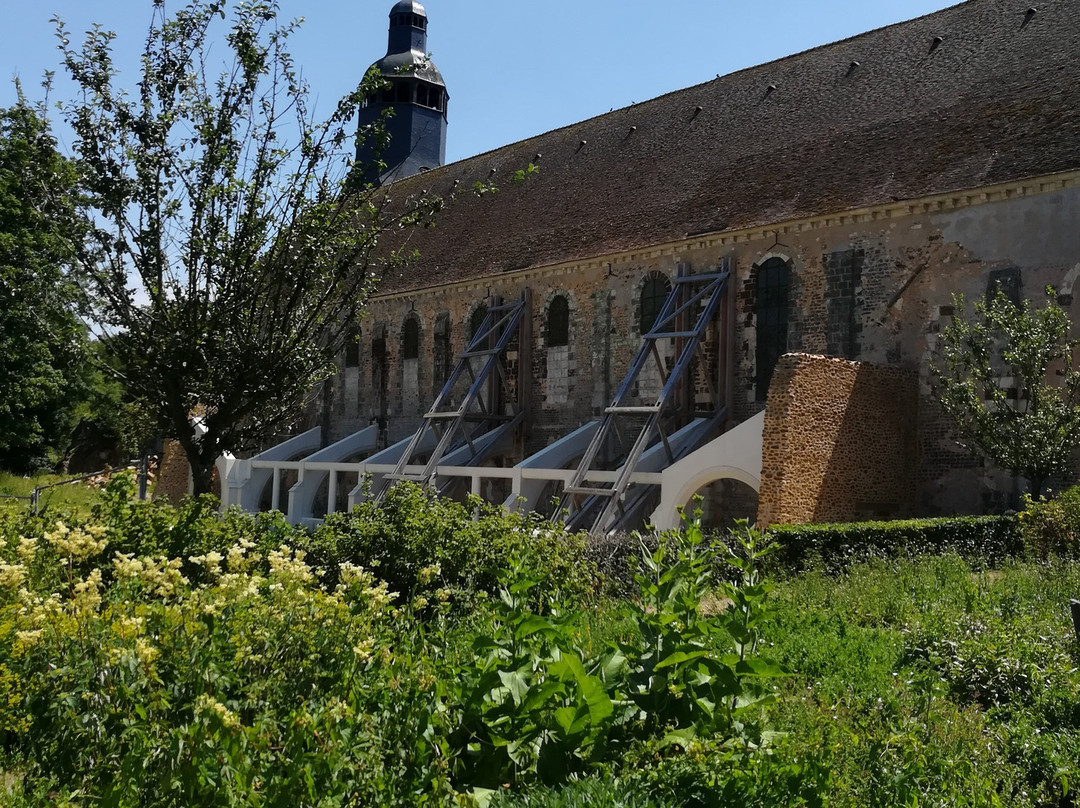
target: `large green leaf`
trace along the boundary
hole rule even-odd
[[[509,671],[511,672],[500,671],[498,675],[503,685],[509,692],[515,705],[519,707],[529,691],[529,684],[523,676],[518,671]]]
[[[654,670],[658,670],[706,656],[709,652],[702,650],[691,652],[676,651],[663,659],[655,666]]]

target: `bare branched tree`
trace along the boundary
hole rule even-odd
[[[359,137],[385,138],[385,131],[356,132],[357,105],[379,88],[380,79],[372,73],[323,120],[317,120],[309,104],[309,89],[285,47],[298,22],[282,23],[275,2],[193,0],[173,15],[166,14],[163,0],[155,0],[136,93],[117,90],[112,54],[114,34],[96,27],[77,48],[56,19],[65,67],[81,91],[63,110],[77,137],[73,148],[82,168],[95,234],[83,255],[93,323],[109,339],[130,392],[144,400],[163,431],[181,443],[193,469],[196,493],[209,491],[214,461],[224,452],[255,448],[295,418],[313,387],[333,372],[335,360],[378,275],[400,258],[385,242],[429,217],[441,202],[435,199],[387,208],[385,193],[355,186],[363,171],[354,164]],[[220,47],[217,25],[226,28],[227,61],[211,60],[210,46]]]

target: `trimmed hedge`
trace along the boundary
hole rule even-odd
[[[780,570],[795,571],[819,565],[829,570],[837,570],[868,559],[931,554],[952,551],[971,561],[991,563],[1023,554],[1024,544],[1020,529],[1020,519],[1015,515],[999,516],[955,517],[878,522],[774,526],[767,533],[779,546],[770,559]]]

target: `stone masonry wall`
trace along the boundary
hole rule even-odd
[[[758,515],[759,525],[901,518],[911,514],[915,499],[917,376],[914,370],[882,367],[807,354],[788,354],[780,359],[771,382],[765,414],[762,479]]]
[[[183,498],[188,495],[190,483],[190,469],[183,449],[179,442],[170,439],[164,442],[157,480],[155,487],[155,495],[166,499],[170,504],[178,505]]]
[[[769,258],[780,258],[789,265],[790,282],[785,351],[819,354],[893,368],[917,369],[919,428],[913,438],[916,485],[909,493],[912,512],[920,514],[973,513],[1003,507],[1016,496],[1010,479],[983,466],[958,448],[951,426],[936,407],[929,367],[939,333],[953,312],[953,294],[962,293],[971,305],[1004,271],[1015,274],[1022,296],[1038,300],[1046,285],[1054,285],[1075,319],[1080,318],[1080,295],[1072,295],[1080,268],[1080,189],[1065,182],[1033,181],[1025,186],[953,194],[740,231],[705,235],[640,250],[515,271],[481,280],[440,284],[436,276],[430,288],[372,298],[362,324],[357,364],[343,369],[333,386],[330,440],[336,440],[385,417],[387,443],[410,435],[442,385],[442,366],[463,350],[472,313],[490,294],[513,300],[527,287],[531,297],[531,342],[511,372],[532,371],[524,454],[532,454],[598,415],[614,395],[641,343],[639,319],[643,279],[657,272],[673,279],[680,263],[701,274],[729,260],[733,269],[731,315],[725,332],[709,340],[710,366],[698,370],[696,394],[705,395],[701,374],[713,374],[726,359],[729,370],[718,386],[733,425],[764,409],[766,400],[758,394],[757,340],[757,271]],[[557,295],[567,298],[570,315],[569,344],[560,350],[547,347],[547,309]],[[402,359],[402,327],[409,316],[419,318],[419,359],[407,369]]]

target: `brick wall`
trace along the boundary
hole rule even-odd
[[[915,498],[917,399],[917,374],[912,370],[883,367],[806,354],[790,354],[782,357],[772,378],[765,414],[762,480],[758,518],[760,524],[844,521],[872,518],[899,518],[910,514]]]

